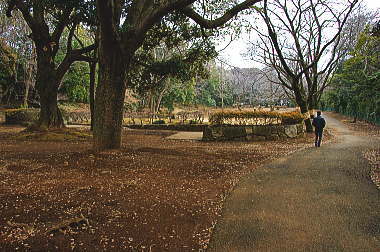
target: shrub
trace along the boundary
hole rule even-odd
[[[239,125],[260,125],[283,124],[293,124],[300,123],[304,120],[304,116],[298,112],[290,112],[282,113],[271,111],[253,110],[255,111],[245,111],[227,110],[225,111],[221,111],[211,114],[210,119],[210,123],[218,125],[222,124]]]
[[[281,113],[282,124],[295,124],[302,123],[305,118],[306,117],[299,112],[284,112],[286,113]]]

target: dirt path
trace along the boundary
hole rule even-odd
[[[369,179],[369,165],[362,155],[363,150],[367,148],[379,148],[380,143],[379,139],[361,136],[357,136],[340,122],[330,117],[326,119],[329,127],[333,129],[338,136],[338,143],[327,144],[319,148],[310,148],[262,167],[243,180],[226,202],[222,219],[217,226],[208,251],[380,251],[380,192]]]

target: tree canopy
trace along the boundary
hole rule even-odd
[[[346,114],[378,123],[380,122],[380,37],[377,30],[379,21],[375,26],[366,28],[363,32],[359,34],[356,45],[350,53],[350,57],[344,62],[337,73],[331,80],[331,89],[324,95],[322,102],[322,106]]]

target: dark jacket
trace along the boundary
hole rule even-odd
[[[320,116],[318,116],[313,119],[312,124],[315,128],[316,131],[321,131],[325,127],[326,123],[324,118]]]

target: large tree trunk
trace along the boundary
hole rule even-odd
[[[28,80],[25,80],[24,83],[24,88],[23,103],[23,107],[26,108],[28,107],[28,103],[29,91],[30,85]]]
[[[307,132],[313,132],[313,127],[311,122],[308,104],[308,102],[306,98],[306,96],[302,90],[297,90],[297,88],[294,92],[297,104],[300,108],[302,114],[307,115],[307,117],[304,122],[305,123],[306,131]]]
[[[158,93],[158,95],[156,105],[156,109],[155,109],[157,113],[158,113],[161,107],[161,103],[164,96],[166,92],[167,91],[170,84],[170,78],[166,79],[164,79],[162,84],[164,85],[162,89]]]
[[[312,94],[309,94],[308,102],[308,106],[309,110],[314,110],[318,109],[318,97],[316,92]]]
[[[55,88],[47,88],[45,89],[38,89],[38,90],[40,97],[40,102],[41,106],[40,113],[40,117],[38,123],[39,128],[43,129],[56,128],[61,128],[65,127],[61,111],[58,107],[57,98],[57,89]]]
[[[24,79],[24,92],[23,101],[23,105],[25,108],[28,107],[29,94],[29,90],[32,84],[32,82],[33,76],[32,78],[33,72],[33,65],[31,62],[31,60],[30,60],[25,64],[24,71],[25,71],[24,74],[25,78]]]
[[[89,96],[90,106],[91,124],[91,129],[92,131],[94,127],[95,107],[95,84],[96,66],[97,62],[91,62],[89,63],[90,73],[90,85]]]
[[[99,53],[99,78],[98,85],[96,90],[95,105],[94,132],[94,150],[116,149],[121,147],[122,122],[123,120],[123,104],[126,90],[125,79],[126,69],[128,69],[129,62],[125,62],[123,59],[122,51],[115,46],[107,46],[101,43]]]
[[[65,127],[61,111],[58,107],[57,99],[59,83],[61,81],[57,79],[56,74],[56,70],[54,69],[54,65],[50,56],[46,54],[44,55],[38,55],[37,76],[36,84],[36,88],[40,97],[40,103],[41,107],[39,120],[37,126],[42,129],[57,128],[61,128]]]
[[[301,113],[304,114],[308,115],[304,122],[306,127],[306,131],[309,132],[313,132],[313,127],[312,125],[310,116],[307,104],[306,102],[301,105],[300,106]]]

